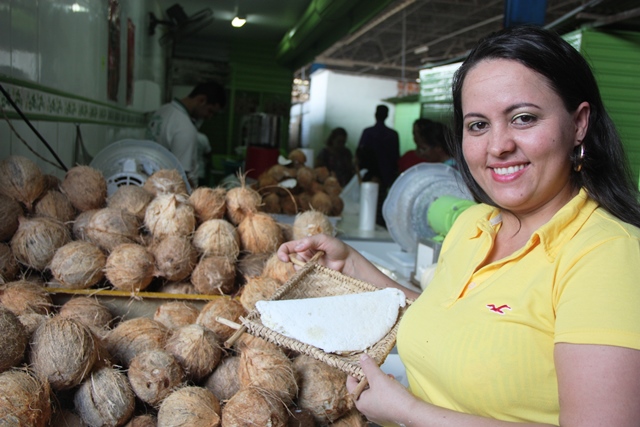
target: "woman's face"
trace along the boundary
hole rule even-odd
[[[517,214],[525,214],[545,211],[554,213],[576,194],[570,184],[571,163],[569,154],[583,139],[588,124],[589,104],[584,101],[573,114],[567,111],[561,98],[552,90],[546,78],[516,61],[498,59],[482,61],[468,72],[462,88],[463,132],[462,148],[464,157],[474,178],[491,199],[499,206]]]

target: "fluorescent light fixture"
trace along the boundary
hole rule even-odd
[[[231,22],[231,24],[232,26],[238,28],[242,27],[246,22],[246,18],[245,17],[237,16],[236,17],[235,16]]]

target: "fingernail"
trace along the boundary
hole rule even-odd
[[[360,355],[360,362],[365,361],[369,359],[369,356],[365,353],[364,353]]]

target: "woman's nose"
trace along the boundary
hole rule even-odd
[[[488,153],[496,157],[500,157],[507,153],[512,152],[516,146],[515,141],[512,134],[508,128],[504,128],[497,126],[493,126],[488,136],[489,139],[487,149]]]

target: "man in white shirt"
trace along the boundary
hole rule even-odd
[[[193,188],[197,187],[198,179],[198,130],[194,122],[201,120],[208,119],[221,110],[226,105],[226,95],[223,87],[218,82],[206,82],[198,85],[185,97],[181,99],[175,99],[159,108],[151,117],[147,128],[146,137],[159,143],[171,151],[180,162]]]

